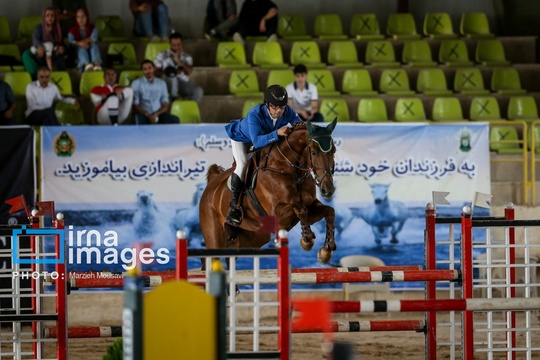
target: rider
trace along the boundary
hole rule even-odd
[[[287,137],[292,130],[292,125],[302,121],[298,115],[291,107],[287,105],[288,97],[286,90],[282,85],[271,85],[265,90],[264,97],[264,104],[257,105],[250,110],[245,118],[233,121],[225,127],[227,133],[231,139],[232,150],[234,159],[236,163],[236,167],[230,178],[230,189],[232,193],[232,198],[226,220],[227,223],[234,226],[239,226],[242,221],[243,211],[238,199],[244,187],[244,180],[247,157],[247,153],[251,144],[256,149],[262,148],[274,142],[278,141],[279,136]]]

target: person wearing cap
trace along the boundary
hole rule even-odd
[[[318,111],[319,107],[318,100],[318,90],[315,85],[307,81],[307,70],[306,66],[302,64],[299,64],[294,67],[293,72],[295,77],[295,81],[287,85],[286,90],[289,96],[288,99],[288,105],[292,107],[304,121],[309,120],[313,122],[323,122],[324,120],[322,114]]]
[[[233,121],[224,127],[231,140],[231,146],[236,166],[230,178],[230,189],[232,193],[232,198],[226,219],[227,223],[233,226],[238,226],[242,223],[243,210],[239,202],[240,195],[244,188],[244,179],[247,160],[247,153],[251,145],[257,150],[278,141],[280,137],[287,137],[292,130],[293,125],[302,121],[296,112],[288,104],[288,97],[286,89],[280,85],[271,85],[264,92],[264,102],[251,108],[245,118]]]

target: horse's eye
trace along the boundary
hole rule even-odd
[[[317,152],[316,151],[312,151],[311,154],[312,156],[316,156],[317,154]]]

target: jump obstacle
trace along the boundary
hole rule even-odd
[[[531,299],[531,289],[538,285],[530,282],[531,272],[536,270],[535,265],[528,262],[530,251],[533,245],[528,243],[527,228],[540,226],[540,220],[513,220],[513,207],[507,207],[504,218],[473,218],[465,208],[461,218],[437,218],[434,207],[428,205],[426,212],[426,273],[418,276],[426,281],[426,301],[411,301],[338,302],[332,303],[332,312],[426,311],[426,320],[406,325],[390,321],[332,322],[332,331],[343,331],[410,330],[426,332],[426,358],[436,359],[436,346],[449,346],[452,359],[461,350],[463,359],[473,359],[475,350],[491,355],[505,351],[508,359],[515,358],[516,353],[524,353],[529,360],[540,348],[532,346],[532,335],[540,330],[532,326],[532,310],[540,309],[538,299]],[[66,349],[68,333],[65,320],[65,298],[67,283],[54,279],[56,287],[57,314],[40,314],[40,302],[46,294],[41,293],[40,278],[32,283],[33,300],[32,307],[34,314],[29,317],[19,313],[21,308],[7,320],[13,324],[13,333],[20,334],[20,321],[32,321],[33,354],[38,359],[44,343],[47,339],[41,334],[56,335],[58,359],[62,359],[62,353]],[[412,268],[362,269],[363,271],[332,269],[315,272],[302,270],[292,271],[285,277],[292,280],[296,274],[308,274],[309,283],[316,283],[319,278],[327,282],[360,281],[399,281],[420,270],[416,266]],[[292,329],[290,314],[296,303],[289,299],[290,289],[279,295],[278,328],[281,334],[278,352],[281,359],[290,359],[290,342],[287,334],[294,332],[317,332],[321,329]],[[491,275],[493,270],[498,267],[495,260],[488,255],[486,264],[474,264],[472,253],[474,249],[483,249],[488,254],[499,247],[504,248],[506,253],[505,261],[506,277],[503,284],[495,282]],[[475,347],[473,311],[484,311],[488,321],[479,325],[487,327],[481,332],[486,335],[485,348]],[[461,326],[463,335],[460,340],[442,341],[437,337],[437,326]],[[264,276],[277,276],[277,272],[266,272],[255,268],[251,274],[239,275],[238,280],[230,279],[231,288],[251,276],[255,279],[254,293]],[[435,247],[447,246],[452,250],[460,244],[461,254],[459,258],[454,258],[454,251],[449,251],[449,259],[437,260],[435,256]],[[450,289],[448,300],[437,300],[435,281],[449,281]],[[516,298],[516,269],[525,269],[524,298]],[[187,269],[177,266],[176,275],[183,273],[188,280],[201,283],[201,273],[193,273],[189,277]],[[501,324],[493,319],[493,311],[504,310],[506,315],[505,328],[495,329]],[[505,236],[503,244],[492,239],[491,228],[505,228]],[[451,311],[450,325],[438,323],[435,314],[440,311]],[[517,327],[515,310],[524,311],[527,326]],[[473,279],[473,266],[487,271],[487,279]],[[493,290],[503,286],[508,299],[492,299]],[[447,239],[440,241],[434,236],[441,226],[448,226]],[[515,243],[515,228],[524,229],[524,245]],[[473,228],[485,229],[485,239],[473,241]],[[43,329],[42,322],[45,317],[56,322],[56,330]],[[488,299],[473,299],[474,289],[487,290]],[[516,249],[524,249],[524,264],[516,264]],[[29,256],[37,258],[46,256],[38,251],[40,242],[36,242],[37,247],[33,247]],[[496,334],[501,331],[507,334],[503,347],[496,338]],[[525,345],[517,345],[516,335],[519,331],[524,333]],[[453,299],[456,288],[462,286],[462,299]],[[461,241],[455,239],[455,228],[461,224]],[[63,229],[61,216],[54,224],[56,229]],[[145,276],[159,276],[162,281],[168,281],[170,276],[150,274]],[[462,313],[461,322],[454,320],[456,310]],[[189,252],[186,244],[178,246],[179,252],[185,246],[185,257]],[[229,274],[240,273],[233,265]],[[460,264],[461,272],[454,271],[455,264]],[[13,353],[17,355],[17,345],[14,339]],[[32,219],[32,227],[37,228],[37,220]],[[439,273],[441,265],[450,268]],[[279,249],[278,256],[282,256],[284,246]],[[77,329],[71,329],[71,334],[77,336]],[[57,264],[57,271],[62,271],[61,264]],[[204,251],[197,251],[201,257]],[[40,271],[38,266],[32,271]],[[217,255],[210,252],[209,257]],[[234,310],[230,310],[230,314],[234,315]],[[355,278],[356,273],[362,274]]]

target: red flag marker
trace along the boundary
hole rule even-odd
[[[24,195],[20,195],[20,196],[7,200],[4,202],[12,206],[9,212],[10,214],[24,209],[28,217],[30,217],[30,213],[26,205]]]
[[[35,216],[48,216],[46,215],[54,216],[54,202],[52,201],[45,201],[41,202],[35,202],[35,207],[37,207],[39,211],[37,212]]]
[[[262,224],[256,232],[259,233],[273,233],[277,232],[277,225],[278,225],[276,216],[259,216],[258,221]]]

